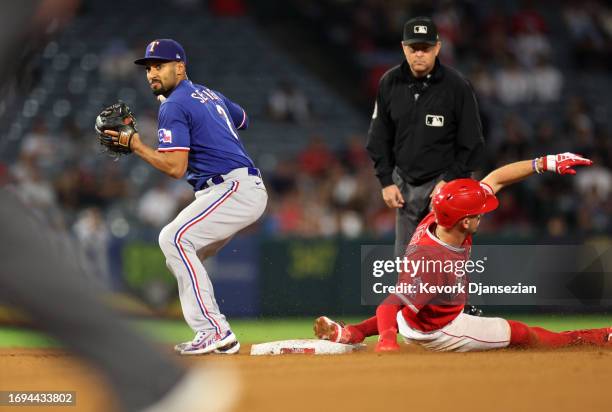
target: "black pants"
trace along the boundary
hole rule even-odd
[[[393,173],[392,177],[394,182],[398,187],[404,199],[404,207],[396,211],[396,218],[395,256],[403,258],[407,246],[417,226],[424,217],[429,213],[430,195],[434,187],[441,180],[441,176],[430,181],[420,185],[412,185],[408,183],[402,177],[400,171],[396,168]]]
[[[69,349],[82,356],[106,373],[126,411],[137,411],[162,398],[183,376],[184,370],[159,351],[116,316],[99,301],[99,295],[83,277],[65,242],[36,217],[6,188],[0,188],[0,300],[12,303],[27,313],[39,329],[58,339]]]

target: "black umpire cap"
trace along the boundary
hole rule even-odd
[[[403,39],[402,43],[408,45],[410,44],[423,43],[435,45],[439,39],[437,28],[433,21],[427,17],[415,17],[404,24]]]

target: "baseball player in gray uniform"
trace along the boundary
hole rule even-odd
[[[245,150],[238,136],[238,130],[247,128],[249,122],[245,110],[218,92],[194,83],[186,77],[187,58],[181,45],[172,39],[159,39],[151,42],[146,48],[145,56],[134,63],[145,66],[147,78],[153,93],[162,98],[159,113],[158,147],[154,149],[143,143],[137,133],[132,137],[131,150],[154,167],[174,178],[185,178],[194,188],[195,200],[160,232],[159,243],[166,258],[167,266],[177,279],[180,299],[185,320],[196,334],[192,341],[176,345],[175,350],[184,355],[215,353],[233,354],[239,351],[240,345],[215,299],[212,284],[203,263],[204,259],[216,253],[237,232],[255,222],[264,212],[267,202],[267,193],[259,172]]]

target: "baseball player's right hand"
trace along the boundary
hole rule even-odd
[[[389,208],[402,208],[404,205],[404,200],[400,190],[397,185],[393,184],[382,189],[382,193],[383,199]]]
[[[545,170],[564,175],[565,174],[575,175],[576,171],[572,167],[579,166],[590,166],[594,163],[591,160],[569,152],[553,155],[548,155],[542,158],[543,164],[543,170]]]

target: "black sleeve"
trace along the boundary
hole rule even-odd
[[[455,145],[455,152],[454,161],[443,176],[443,180],[448,181],[460,178],[467,177],[481,165],[482,158],[484,154],[484,141],[477,100],[475,95],[470,85],[466,81],[460,89],[456,107],[459,120]]]
[[[376,174],[383,188],[393,184],[392,178],[392,174],[395,164],[395,157],[393,151],[395,131],[395,127],[390,117],[388,106],[383,96],[385,89],[384,77],[380,81],[373,113],[368,133],[367,151],[373,161]]]

